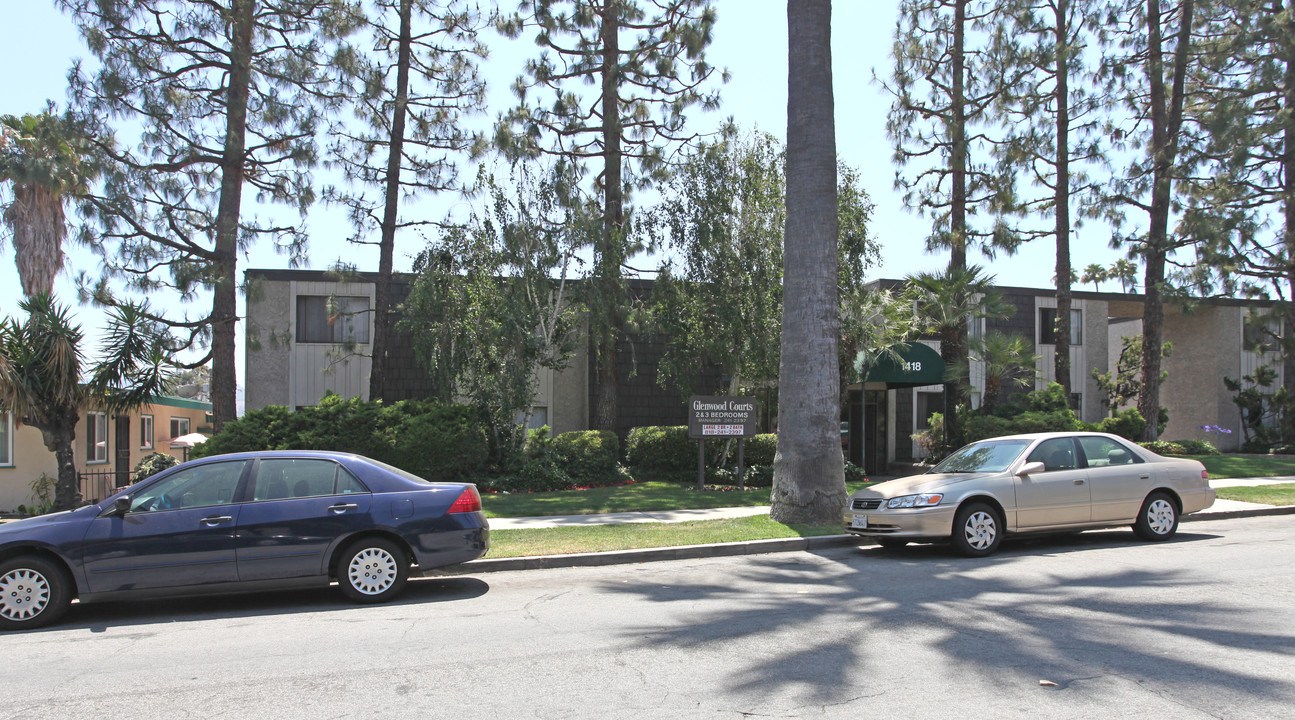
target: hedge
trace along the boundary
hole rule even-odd
[[[631,429],[627,439],[626,464],[634,470],[661,474],[696,473],[698,448],[696,439],[688,438],[687,426],[647,426]],[[743,453],[744,465],[749,466],[772,465],[776,449],[777,436],[773,434],[761,434],[745,440]],[[706,440],[706,459],[708,467],[717,467],[722,459],[727,439],[720,438]],[[733,443],[725,465],[735,469],[737,444]]]

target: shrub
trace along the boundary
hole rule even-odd
[[[589,487],[606,485],[622,481],[618,473],[619,441],[614,432],[589,430],[563,433],[552,440],[552,451],[574,483],[578,485]]]
[[[761,464],[744,468],[743,485],[750,487],[769,487],[772,485],[773,473],[773,469],[771,464]]]
[[[1138,443],[1143,447],[1155,453],[1163,455],[1179,455],[1188,454],[1186,449],[1181,443],[1170,441],[1152,441]]]
[[[157,452],[153,452],[141,459],[131,472],[131,483],[137,483],[168,468],[179,464],[178,460],[173,456]]]
[[[743,455],[744,463],[751,466],[764,465],[772,466],[777,447],[777,434],[769,434],[759,434],[745,441]],[[709,456],[711,450],[708,444],[707,452]]]
[[[1182,447],[1185,454],[1192,455],[1218,455],[1222,453],[1208,441],[1198,440],[1178,440],[1173,443]]]
[[[864,470],[858,466],[846,460],[845,465],[845,480],[847,483],[852,482],[862,482],[868,479]]]
[[[1129,408],[1111,417],[1104,418],[1096,427],[1100,431],[1118,435],[1127,439],[1136,441],[1141,435],[1146,425],[1146,421],[1136,408]]]
[[[686,426],[646,426],[632,429],[627,437],[626,458],[627,464],[636,470],[660,472],[681,472],[691,469],[695,470],[697,465],[697,448],[695,440],[689,439]]]
[[[410,417],[400,425],[390,431],[392,464],[429,480],[456,479],[481,471],[485,466],[489,453],[489,442],[484,428],[472,408],[460,404],[435,408],[422,414]]]
[[[570,476],[563,470],[555,453],[545,452],[527,460],[517,471],[500,476],[494,476],[485,484],[488,490],[511,492],[543,492],[572,489],[575,484]]]

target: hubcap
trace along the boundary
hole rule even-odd
[[[11,571],[0,578],[0,616],[12,621],[21,621],[30,619],[40,614],[49,605],[50,589],[48,580],[40,573],[27,568],[19,568]]]
[[[964,530],[967,543],[976,550],[984,550],[992,546],[997,534],[995,519],[988,512],[978,511],[969,516],[965,525]]]
[[[376,595],[388,589],[395,583],[397,576],[397,566],[395,558],[382,548],[370,547],[359,552],[352,558],[348,570],[349,580],[353,588],[364,595]]]
[[[1151,503],[1147,510],[1147,519],[1150,529],[1158,535],[1166,534],[1173,528],[1175,516],[1175,510],[1170,502],[1162,498],[1158,498]]]

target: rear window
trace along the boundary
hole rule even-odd
[[[369,458],[365,458],[368,462],[401,477],[414,481],[431,485],[432,481],[426,479],[408,472],[397,467]]]

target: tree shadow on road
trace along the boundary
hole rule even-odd
[[[1191,684],[1193,693],[1295,700],[1295,683],[1263,666],[1278,657],[1288,666],[1295,650],[1292,628],[1275,624],[1262,602],[1219,600],[1217,576],[1196,574],[1182,548],[1216,536],[1186,533],[1159,547],[1137,543],[1149,552],[1164,551],[1164,565],[1120,561],[1121,546],[1135,544],[1126,531],[1047,538],[1005,544],[1000,554],[984,559],[955,558],[947,547],[923,544],[889,552],[878,547],[755,556],[729,580],[608,585],[607,590],[676,605],[683,619],[676,627],[631,627],[624,639],[637,647],[719,652],[741,658],[726,687],[735,697],[788,696],[821,707],[849,702],[877,689],[878,678],[895,678],[895,663],[918,663],[897,673],[911,679],[917,692],[938,678],[926,671],[955,672],[992,687],[1008,678],[1033,684],[1046,678],[1060,690],[1081,679],[1113,675],[1151,686]],[[1101,553],[1097,571],[1090,561],[1083,553]],[[1213,585],[1211,600],[1202,600],[1206,585]],[[1246,663],[1236,662],[1238,650],[1248,653]]]

